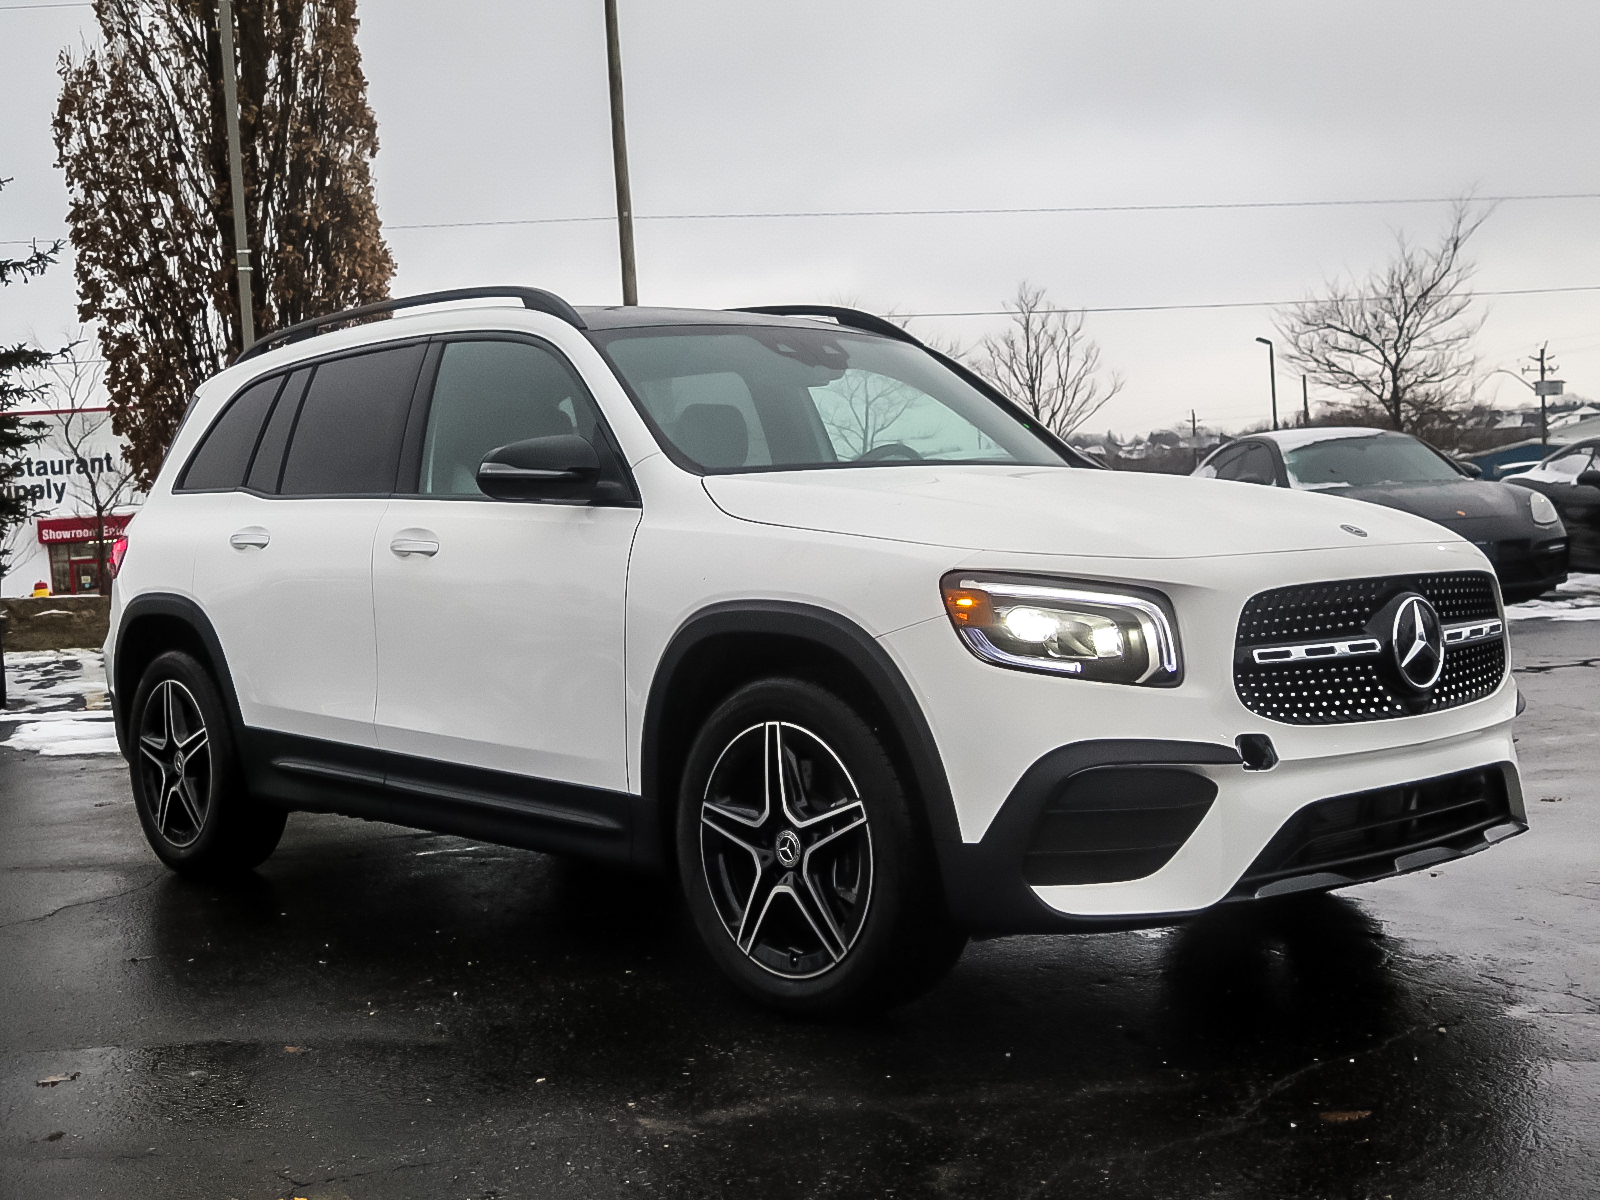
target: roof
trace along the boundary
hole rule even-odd
[[[1410,435],[1398,434],[1391,430],[1368,427],[1307,427],[1301,428],[1260,432],[1243,436],[1254,438],[1263,438],[1273,441],[1283,450],[1290,450],[1320,442],[1359,437],[1388,436],[1405,437]]]

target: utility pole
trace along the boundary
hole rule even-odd
[[[1192,469],[1198,468],[1199,452],[1197,416],[1195,410],[1191,408],[1191,444],[1193,461]]]
[[[1547,358],[1547,342],[1532,357],[1537,367],[1539,377],[1533,388],[1539,398],[1540,408],[1540,439],[1542,445],[1548,445],[1549,426],[1547,408],[1547,397],[1553,395],[1562,395],[1564,390],[1564,380],[1547,378],[1549,373],[1560,368]],[[1524,370],[1533,369],[1531,365]]]
[[[638,305],[636,279],[633,222],[625,133],[623,93],[616,0],[604,0],[604,10],[607,44],[611,125],[623,299],[624,306]]]
[[[1275,431],[1279,429],[1278,411],[1276,393],[1275,352],[1273,343],[1270,339],[1263,337],[1256,337],[1256,341],[1267,346],[1269,353],[1269,372],[1271,391],[1272,419],[1272,429]]]
[[[1302,422],[1303,427],[1309,427],[1310,420],[1309,409],[1308,386],[1308,375],[1302,374],[1303,419]]]
[[[222,65],[225,117],[230,173],[230,201],[232,209],[240,312],[241,352],[250,349],[254,342],[252,270],[246,223],[246,195],[243,176],[241,142],[238,109],[237,74],[231,0],[219,0],[218,20]]]

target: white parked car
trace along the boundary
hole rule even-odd
[[[264,862],[293,810],[329,811],[676,874],[710,954],[741,988],[772,1006],[811,1012],[894,1004],[933,984],[973,933],[1100,930],[1171,923],[1203,910],[1381,878],[1472,852],[1526,828],[1511,733],[1517,705],[1496,578],[1480,551],[1436,525],[1399,511],[1293,492],[1096,470],[975,377],[885,321],[844,309],[713,311],[572,307],[546,292],[512,288],[446,293],[372,306],[394,318],[348,328],[358,310],[274,335],[201,388],[119,559],[106,662],[144,832],[158,855],[176,870],[213,874]],[[428,303],[483,296],[522,304],[422,310]]]

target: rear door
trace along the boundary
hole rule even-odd
[[[392,494],[409,410],[425,347],[421,342],[387,346],[318,362],[281,380],[240,479],[227,493],[213,497],[198,537],[194,588],[222,643],[247,726],[367,747],[375,745],[376,652],[372,613],[371,554],[374,532]],[[221,486],[233,477],[230,472],[207,481]]]

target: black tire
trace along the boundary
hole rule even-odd
[[[246,790],[226,709],[208,671],[190,655],[172,650],[157,657],[144,672],[129,710],[128,743],[131,782],[137,811],[147,840],[159,858],[176,872],[197,877],[218,878],[249,871],[267,859],[278,844],[286,822],[287,812],[255,803]]]
[[[742,991],[767,1006],[795,1014],[823,1016],[875,1011],[911,1000],[936,984],[957,961],[967,939],[948,920],[930,840],[879,738],[854,709],[820,686],[793,679],[767,679],[743,686],[706,719],[689,753],[680,787],[676,831],[680,877],[694,924],[714,961]]]

